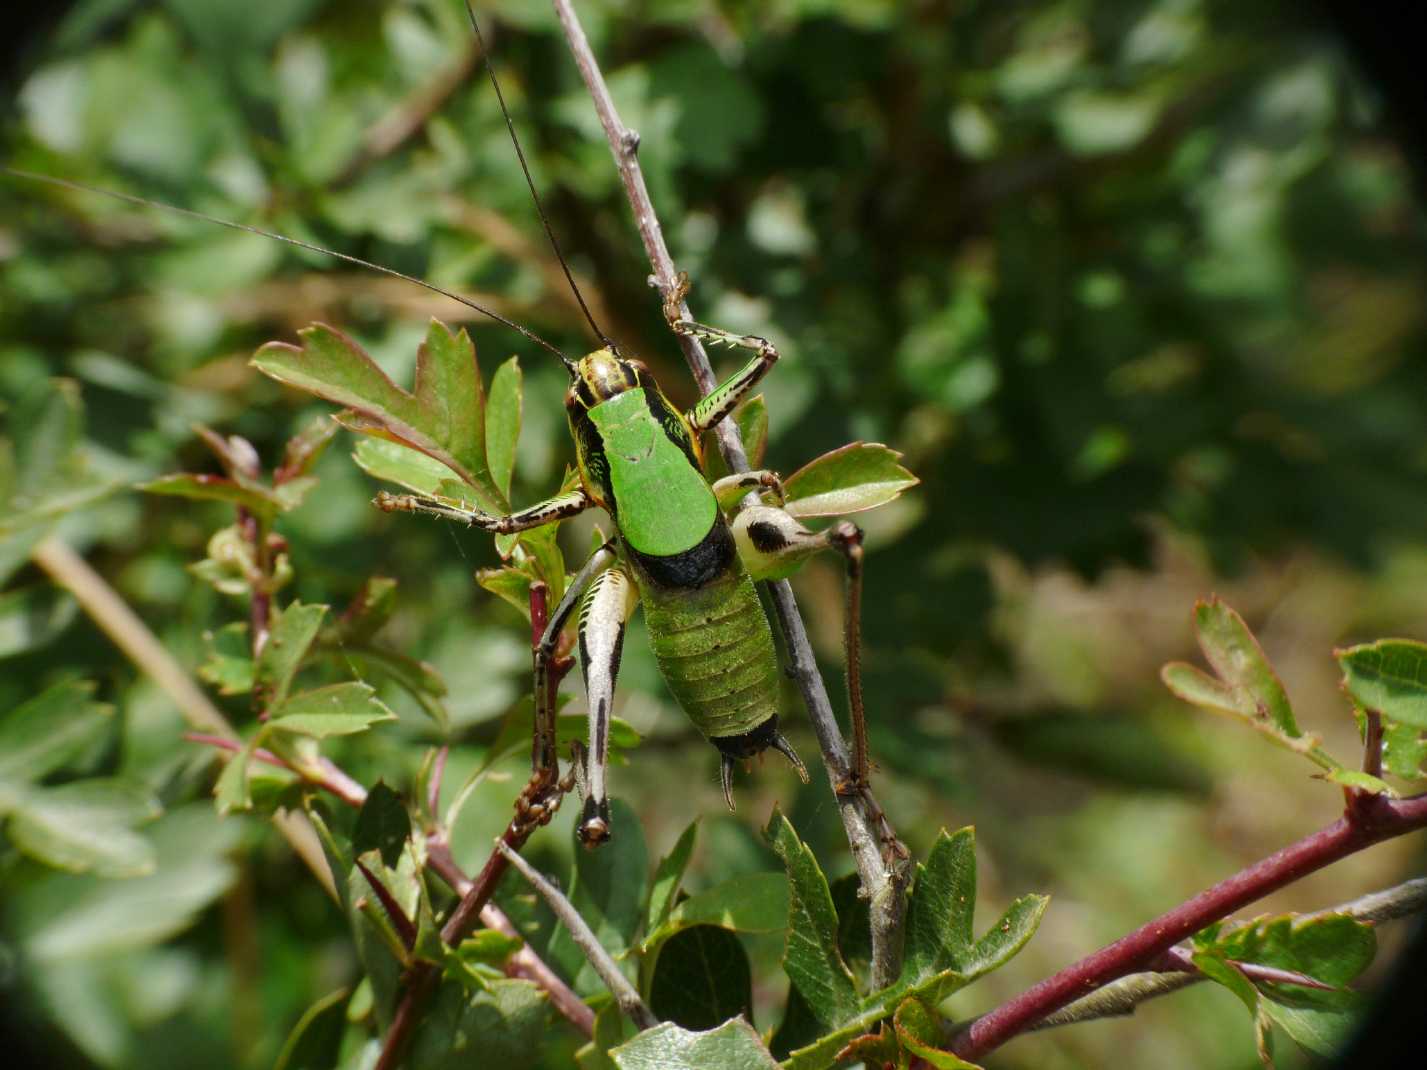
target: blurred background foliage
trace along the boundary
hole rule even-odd
[[[1283,675],[1303,725],[1350,751],[1353,731],[1328,652],[1335,643],[1387,634],[1427,636],[1427,550],[1424,235],[1406,162],[1384,126],[1381,100],[1331,31],[1301,4],[1149,0],[900,4],[878,0],[634,0],[580,6],[626,121],[642,134],[641,160],[699,319],[774,337],[786,357],[768,381],[771,466],[785,472],[854,437],[895,445],[925,485],[869,521],[868,696],[883,803],[917,854],[942,827],[976,823],[988,908],[1032,887],[1055,896],[1039,936],[1011,966],[952,1001],[956,1014],[978,1010],[1331,817],[1340,800],[1290,758],[1177,705],[1157,683],[1158,664],[1190,653],[1192,599],[1215,589],[1247,616]],[[307,238],[463,290],[576,352],[589,342],[545,245],[459,6],[446,0],[340,3],[317,0],[88,0],[57,21],[9,81],[3,152],[14,165],[143,195]],[[7,1015],[55,1047],[54,1066],[268,1066],[301,1008],[350,978],[353,961],[342,919],[265,823],[211,816],[211,758],[181,742],[178,712],[81,614],[46,601],[49,625],[0,650],[0,709],[17,705],[54,680],[83,676],[117,712],[108,742],[84,755],[80,771],[120,773],[147,783],[168,809],[156,831],[161,896],[121,894],[118,880],[57,875],[0,848],[0,981]],[[0,183],[0,398],[13,415],[54,375],[71,380],[88,413],[83,452],[90,468],[124,484],[176,469],[214,470],[191,425],[247,436],[272,465],[283,440],[325,409],[249,370],[254,347],[318,318],[340,325],[405,382],[428,317],[460,323],[466,310],[414,288],[248,235],[10,179]],[[488,536],[369,508],[373,487],[338,447],[319,462],[320,487],[282,524],[302,601],[345,604],[372,573],[399,579],[399,611],[385,638],[444,674],[453,734],[452,785],[479,759],[528,681],[527,639],[517,613],[473,585],[473,569],[496,563]],[[654,295],[604,139],[546,3],[501,0],[477,5],[548,211],[606,330],[645,358],[678,401],[694,397]],[[621,713],[648,737],[612,781],[661,855],[693,815],[705,815],[694,883],[778,866],[755,832],[777,797],[832,874],[851,870],[825,783],[803,791],[777,762],[740,781],[740,814],[723,812],[714,758],[666,696],[636,624],[626,650]],[[187,572],[228,511],[123,491],[66,519],[60,528],[189,666],[203,659],[203,636],[242,611]],[[1146,1007],[1133,1019],[1027,1037],[995,1059],[1003,1066],[1256,1066],[1251,1033],[1227,993],[1202,987]],[[528,386],[514,497],[520,505],[552,492],[572,455],[559,405],[564,373],[508,329],[472,322],[486,374],[518,353]],[[406,786],[434,729],[408,699],[388,694],[402,718],[337,752],[353,774]],[[1423,860],[1415,842],[1384,846],[1275,897],[1271,907],[1311,909],[1386,883]],[[832,685],[839,677],[840,574],[817,562],[798,583]],[[514,759],[457,830],[458,858],[471,865],[505,820],[522,764]],[[44,576],[16,561],[3,609],[31,608]],[[531,853],[552,868],[568,866],[568,811]],[[796,712],[789,731],[804,754],[817,751]]]

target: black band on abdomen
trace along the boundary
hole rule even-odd
[[[687,589],[701,587],[727,573],[736,559],[737,551],[734,539],[721,514],[716,516],[708,534],[695,546],[678,554],[667,556],[655,556],[643,554],[626,543],[626,548],[631,558],[652,583],[664,588]]]

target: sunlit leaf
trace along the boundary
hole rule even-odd
[[[270,729],[318,738],[359,733],[377,723],[396,719],[396,715],[377,699],[371,686],[357,682],[347,682],[295,694],[273,710],[273,715],[267,724]]]
[[[1334,652],[1343,671],[1343,687],[1360,706],[1379,711],[1386,719],[1412,725],[1418,729],[1427,729],[1427,644],[1410,640],[1387,639]]]
[[[155,852],[148,840],[133,829],[158,817],[162,809],[149,791],[133,783],[107,779],[87,779],[56,787],[31,790],[10,820],[7,831],[11,841],[22,851],[47,865],[76,872],[89,872],[108,877],[135,877],[154,872]]]
[[[774,1070],[778,1065],[751,1026],[741,1017],[706,1032],[693,1032],[667,1022],[640,1034],[630,1041],[611,1050],[609,1054],[620,1070],[707,1070],[716,1066],[720,1070]]]
[[[784,481],[787,513],[800,518],[840,516],[874,508],[893,500],[920,481],[900,464],[901,454],[881,444],[856,442],[832,451],[810,462]]]

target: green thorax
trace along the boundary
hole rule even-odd
[[[660,557],[673,556],[695,547],[709,532],[717,514],[717,503],[709,486],[684,449],[654,415],[644,388],[629,389],[587,411],[597,431],[608,466],[616,523],[629,546],[644,554]]]

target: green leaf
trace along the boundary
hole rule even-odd
[[[1196,951],[1191,958],[1193,962],[1203,975],[1228,989],[1243,1003],[1251,1015],[1258,1015],[1258,992],[1239,968],[1217,951]]]
[[[78,384],[70,379],[55,378],[36,381],[6,414],[9,436],[14,445],[13,470],[15,477],[10,507],[16,511],[31,508],[31,500],[44,497],[72,474],[74,453],[80,442],[83,426],[83,408]]]
[[[1213,950],[1234,961],[1275,967],[1303,974],[1340,989],[1359,976],[1372,962],[1378,948],[1373,925],[1339,913],[1303,918],[1286,915],[1264,918],[1230,930],[1215,942]],[[1282,1003],[1292,998],[1312,1005],[1324,999],[1337,1003],[1332,994],[1300,986],[1275,984],[1266,988]]]
[[[382,576],[371,576],[364,581],[356,596],[334,623],[341,644],[361,644],[369,642],[389,620],[395,608],[396,602],[397,580]]]
[[[237,752],[230,757],[219,776],[214,788],[215,804],[219,814],[249,810],[253,806],[249,782],[249,768],[256,750],[269,733],[266,725],[254,733]]]
[[[1393,775],[1407,779],[1421,778],[1424,774],[1424,765],[1427,761],[1427,737],[1415,726],[1398,721],[1388,721],[1384,726],[1383,759],[1386,769]]]
[[[378,438],[367,437],[358,441],[353,453],[353,459],[369,476],[397,484],[422,495],[436,495],[450,478],[450,469],[425,454],[396,442]]]
[[[1035,933],[1049,903],[1049,896],[1029,894],[1017,898],[977,942],[959,966],[959,971],[969,980],[998,969],[1018,953]]]
[[[373,688],[361,682],[347,682],[299,693],[290,697],[276,710],[266,726],[270,729],[318,738],[359,733],[380,722],[395,720],[396,716],[376,696]]]
[[[948,1039],[939,1017],[917,999],[907,999],[898,1006],[894,1016],[894,1028],[898,1040],[905,1051],[918,1057],[937,1070],[980,1070],[976,1065],[961,1059],[942,1047]]]
[[[241,484],[228,477],[210,474],[174,473],[137,485],[137,489],[154,494],[180,497],[192,500],[218,501],[244,508],[255,514],[269,519],[284,509],[284,501],[265,489],[251,483]]]
[[[288,440],[285,446],[283,461],[274,474],[274,483],[279,486],[309,475],[325,450],[337,433],[338,425],[329,418],[320,418],[310,422],[302,431]]]
[[[1315,737],[1303,735],[1297,725],[1285,691],[1259,645],[1240,616],[1217,597],[1196,603],[1195,624],[1200,647],[1217,676],[1212,677],[1185,663],[1168,663],[1161,671],[1162,680],[1177,697],[1211,711],[1235,716],[1283,747],[1305,756],[1327,770],[1342,768],[1342,764],[1323,751]]]
[[[251,658],[247,623],[239,621],[226,625],[215,632],[205,632],[204,639],[210,655],[197,671],[200,678],[217,688],[220,694],[227,695],[245,694],[251,691],[255,682],[256,666]]]
[[[752,975],[747,953],[738,937],[727,929],[708,925],[698,925],[683,930],[660,944],[647,989],[648,1005],[657,1018],[694,1030],[710,1029],[738,1015],[752,1017]]]
[[[464,329],[456,333],[434,319],[418,352],[414,390],[409,392],[395,384],[351,339],[324,324],[315,324],[300,332],[305,344],[300,348],[280,343],[265,344],[252,359],[255,367],[271,377],[357,412],[365,421],[354,429],[390,437],[443,463],[486,499],[490,506],[505,512],[505,501],[488,470],[485,448],[485,400],[474,348]]]
[[[638,1030],[625,1016],[614,999],[607,999],[596,1013],[593,1036],[590,1043],[577,1052],[577,1060],[580,1070],[618,1070],[608,1054],[611,1049],[633,1038]]]
[[[564,594],[567,579],[564,558],[558,542],[559,522],[554,522],[518,534],[518,545],[533,561],[535,575],[546,582],[549,588],[549,604],[552,611]]]
[[[1388,720],[1411,725],[1420,730],[1427,729],[1427,644],[1409,640],[1388,639],[1334,651],[1344,674],[1342,685],[1355,702],[1364,708],[1378,711]]]
[[[78,604],[68,592],[43,584],[0,594],[0,660],[42,647],[57,638],[74,619],[78,611]]]
[[[497,487],[508,500],[515,461],[515,452],[521,426],[523,389],[522,374],[517,357],[512,357],[497,368],[492,380],[486,411],[486,454],[491,477]]]
[[[103,955],[157,943],[187,928],[201,912],[227,890],[236,872],[228,857],[242,831],[237,822],[221,822],[211,805],[200,802],[165,814],[147,830],[157,855],[154,871],[149,875],[118,880],[64,874],[33,890],[35,898],[44,903],[55,901],[59,907],[23,929],[25,951],[36,964]]]
[[[474,576],[479,586],[505,601],[524,615],[528,621],[530,616],[529,595],[531,576],[523,570],[509,567],[479,569]]]
[[[827,881],[810,850],[799,838],[787,818],[775,807],[764,835],[785,864],[789,882],[789,910],[783,967],[820,1022],[829,1027],[838,1025],[856,1014],[861,1005],[853,975],[843,961],[837,946],[837,918]]]
[[[675,905],[678,892],[692,855],[698,828],[698,818],[694,818],[679,837],[670,853],[661,859],[656,869],[651,888],[644,927],[645,933],[654,934],[668,918]]]
[[[1357,1026],[1361,1023],[1362,1014],[1349,1011],[1287,1006],[1265,998],[1261,1003],[1261,1009],[1299,1044],[1320,1055],[1331,1058],[1341,1052]]]
[[[313,651],[333,658],[361,678],[383,676],[393,681],[415,699],[440,732],[445,733],[448,728],[448,718],[444,705],[438,700],[447,694],[446,684],[434,667],[425,662],[366,643],[326,642],[319,640]]]
[[[709,925],[742,932],[757,933],[782,932],[788,923],[790,899],[788,879],[783,873],[748,873],[683,900],[670,910],[666,921],[647,936],[641,945],[641,951],[648,952],[683,929],[698,925]]]
[[[530,981],[492,978],[482,992],[456,985],[441,985],[428,1011],[416,1026],[405,1065],[423,1070],[468,1070],[475,1065],[517,1070],[538,1065],[549,1040],[551,1012],[545,992]]]
[[[108,877],[135,877],[154,872],[155,849],[144,837],[133,831],[133,827],[156,819],[162,809],[149,791],[135,784],[109,779],[88,779],[57,787],[32,790],[9,820],[8,833],[15,846],[31,857],[50,866],[75,872],[89,872]]]
[[[352,837],[352,850],[357,857],[373,849],[379,853],[385,866],[392,869],[396,866],[411,834],[411,821],[406,808],[399,795],[381,780],[370,789],[358,815]]]
[[[60,768],[109,726],[112,708],[91,702],[94,684],[78,681],[66,681],[54,685],[32,699],[0,717],[0,813],[6,810],[7,785],[16,786],[33,782]]]
[[[974,830],[968,826],[950,835],[943,829],[934,844],[925,864],[918,864],[914,892],[909,901],[903,974],[909,978],[922,978],[943,969],[956,967],[969,957],[973,941],[973,919],[977,889]]]
[[[352,990],[348,987],[343,987],[319,999],[306,1009],[286,1039],[274,1065],[274,1070],[326,1070],[336,1064],[346,1023],[346,1010]]]
[[[632,1040],[611,1050],[610,1055],[620,1070],[769,1070],[775,1070],[777,1064],[752,1027],[741,1017],[706,1032],[693,1032],[667,1022],[641,1033]]]
[[[282,705],[289,692],[293,679],[319,630],[328,607],[324,605],[304,605],[293,601],[275,618],[266,642],[259,653],[255,677],[258,684],[263,690],[270,709]]]
[[[900,464],[901,454],[881,444],[856,442],[829,452],[810,462],[784,481],[787,513],[799,518],[841,516],[874,508],[893,500],[920,481]]]
[[[1327,771],[1325,779],[1343,786],[1371,794],[1383,794],[1393,798],[1398,794],[1390,786],[1380,778],[1358,770],[1340,768]]]

